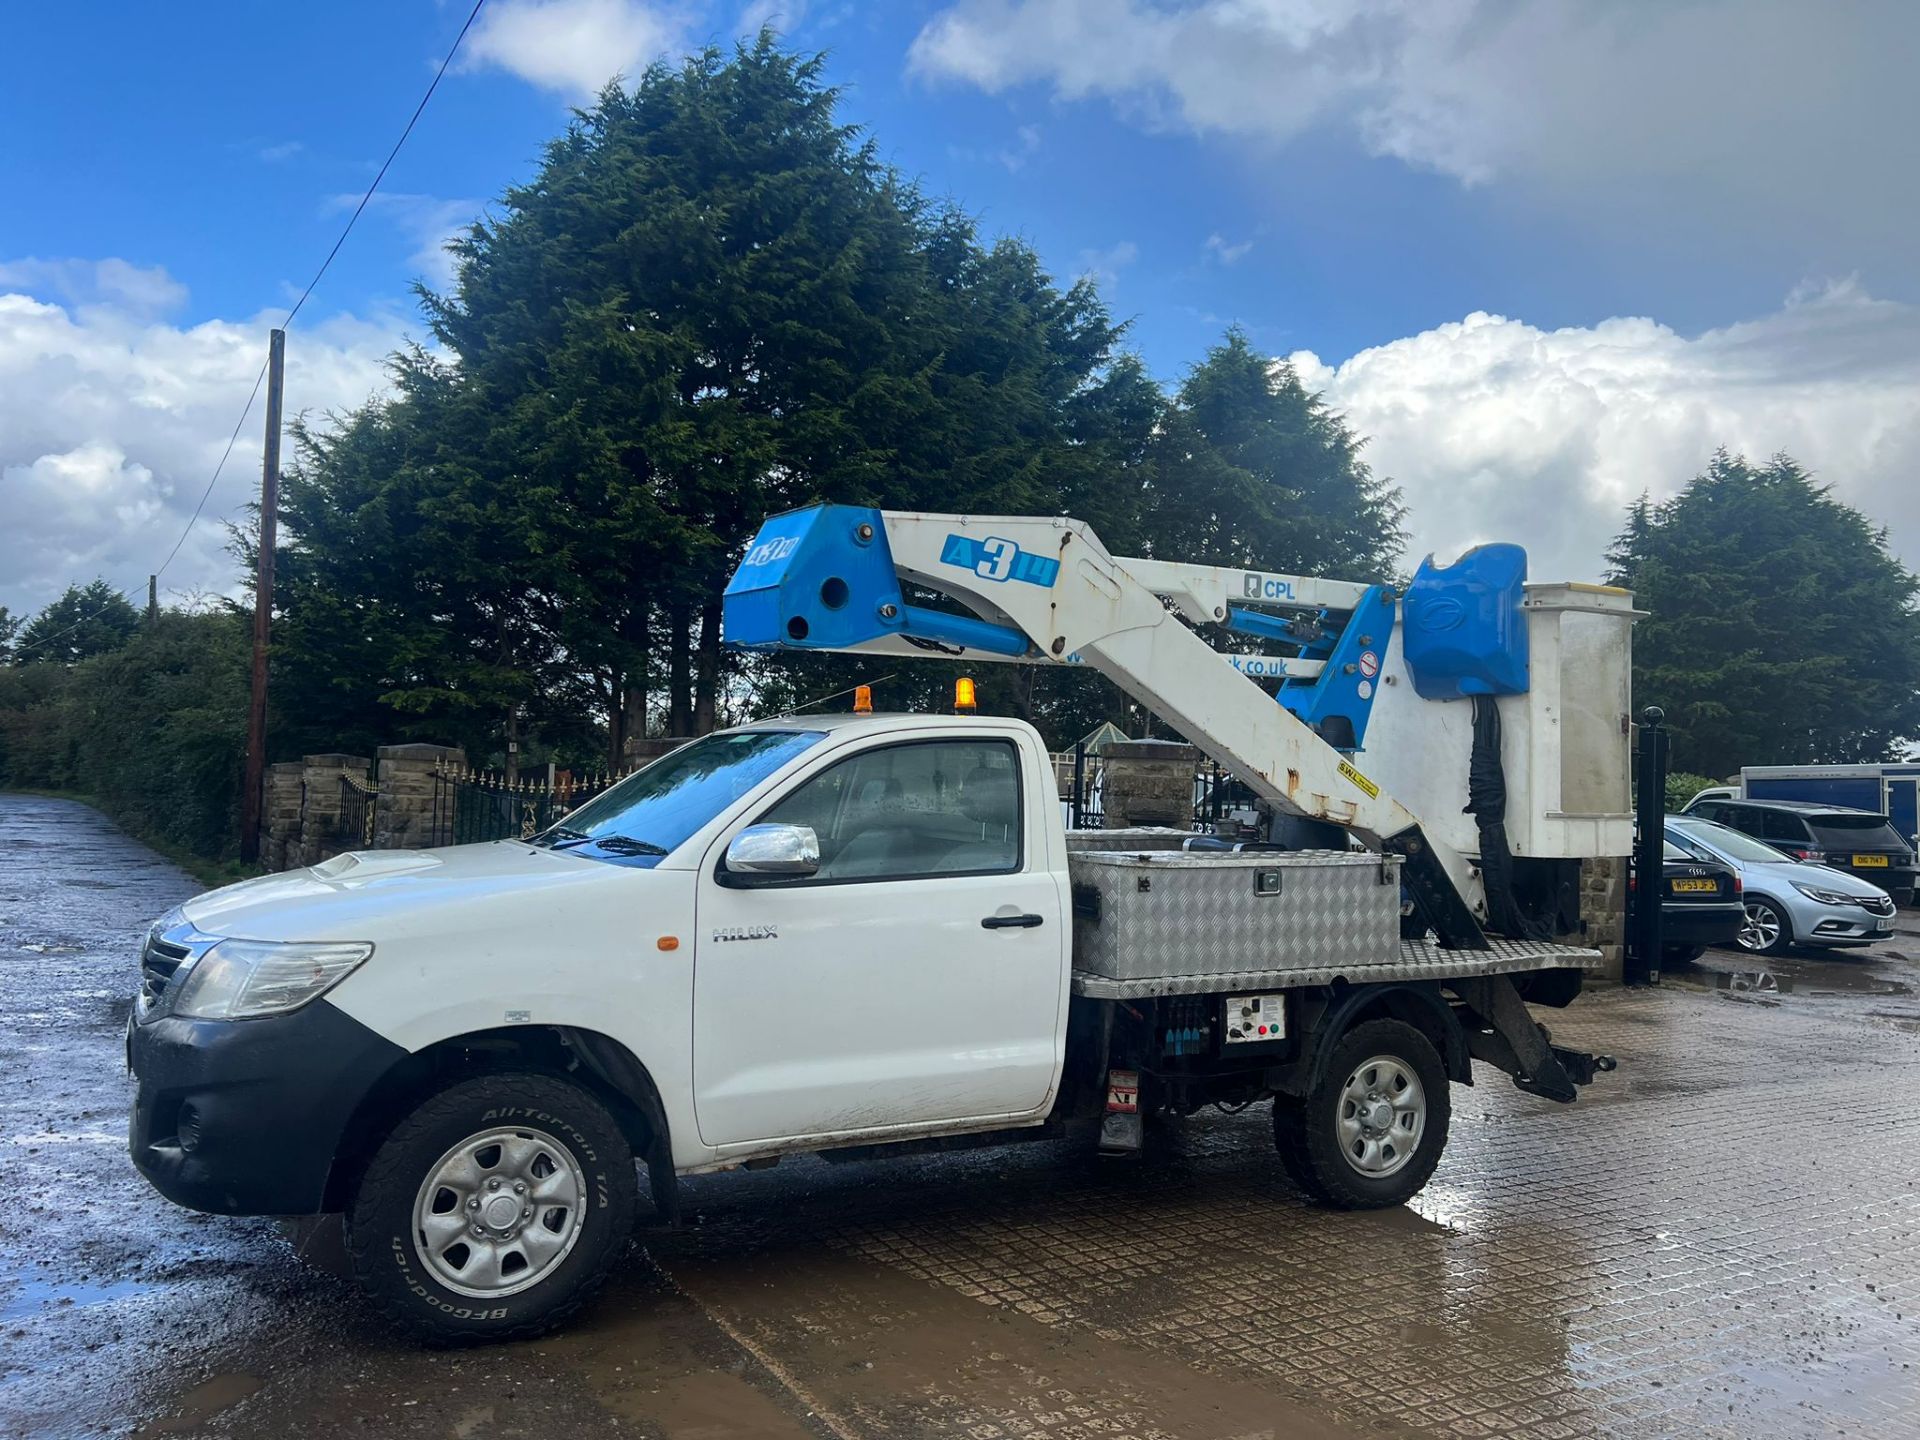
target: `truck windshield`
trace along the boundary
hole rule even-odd
[[[650,868],[724,808],[823,737],[819,731],[769,730],[714,733],[672,752],[625,779],[534,838],[531,843],[623,864]]]
[[[1884,817],[1875,815],[1813,814],[1806,817],[1816,842],[1824,848],[1837,850],[1854,849],[1876,849],[1899,850],[1904,848],[1897,833]]]

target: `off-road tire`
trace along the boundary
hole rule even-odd
[[[1402,1021],[1380,1018],[1352,1027],[1336,1041],[1313,1091],[1304,1098],[1276,1097],[1274,1108],[1275,1144],[1288,1175],[1313,1199],[1330,1208],[1352,1210],[1399,1206],[1425,1186],[1437,1165],[1446,1142],[1450,1118],[1449,1082],[1442,1059],[1424,1034]],[[1425,1094],[1425,1125],[1410,1160],[1389,1176],[1374,1177],[1361,1174],[1344,1156],[1337,1124],[1343,1089],[1356,1067],[1377,1056],[1393,1056],[1414,1071]]]
[[[416,1337],[442,1344],[481,1343],[535,1336],[565,1324],[596,1291],[631,1242],[638,1192],[633,1153],[617,1122],[593,1096],[572,1083],[546,1075],[504,1071],[460,1081],[427,1098],[394,1125],[362,1174],[347,1214],[347,1252],[356,1282],[387,1319]],[[442,1156],[470,1136],[519,1124],[549,1135],[572,1151],[586,1183],[577,1237],[550,1273],[526,1289],[508,1295],[473,1297],[448,1288],[437,1279],[416,1248],[414,1211],[422,1186]]]

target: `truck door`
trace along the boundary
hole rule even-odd
[[[877,744],[811,774],[751,821],[808,825],[820,840],[821,866],[813,877],[737,889],[720,880],[730,829],[707,856],[700,876],[694,995],[694,1089],[700,1138],[714,1145],[1033,1115],[1049,1105],[1059,1066],[1070,945],[1063,879],[1034,818],[1052,795],[1014,740],[975,733]]]

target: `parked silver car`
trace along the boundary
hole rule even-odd
[[[1666,840],[1705,860],[1731,865],[1743,880],[1746,922],[1735,941],[1741,949],[1758,954],[1775,954],[1791,945],[1844,947],[1866,945],[1891,936],[1895,907],[1891,898],[1878,886],[1825,866],[1799,861],[1757,839],[1717,823],[1682,814],[1666,819]]]

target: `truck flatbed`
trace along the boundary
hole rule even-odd
[[[1442,948],[1430,939],[1401,940],[1397,959],[1377,965],[1320,966],[1305,964],[1207,974],[1177,974],[1134,979],[1112,979],[1077,968],[1071,973],[1074,994],[1097,1000],[1127,1000],[1230,991],[1274,990],[1347,981],[1354,983],[1449,979],[1454,977],[1504,975],[1546,969],[1600,970],[1604,958],[1598,950],[1551,942],[1518,940],[1492,936],[1487,950],[1465,951]]]

